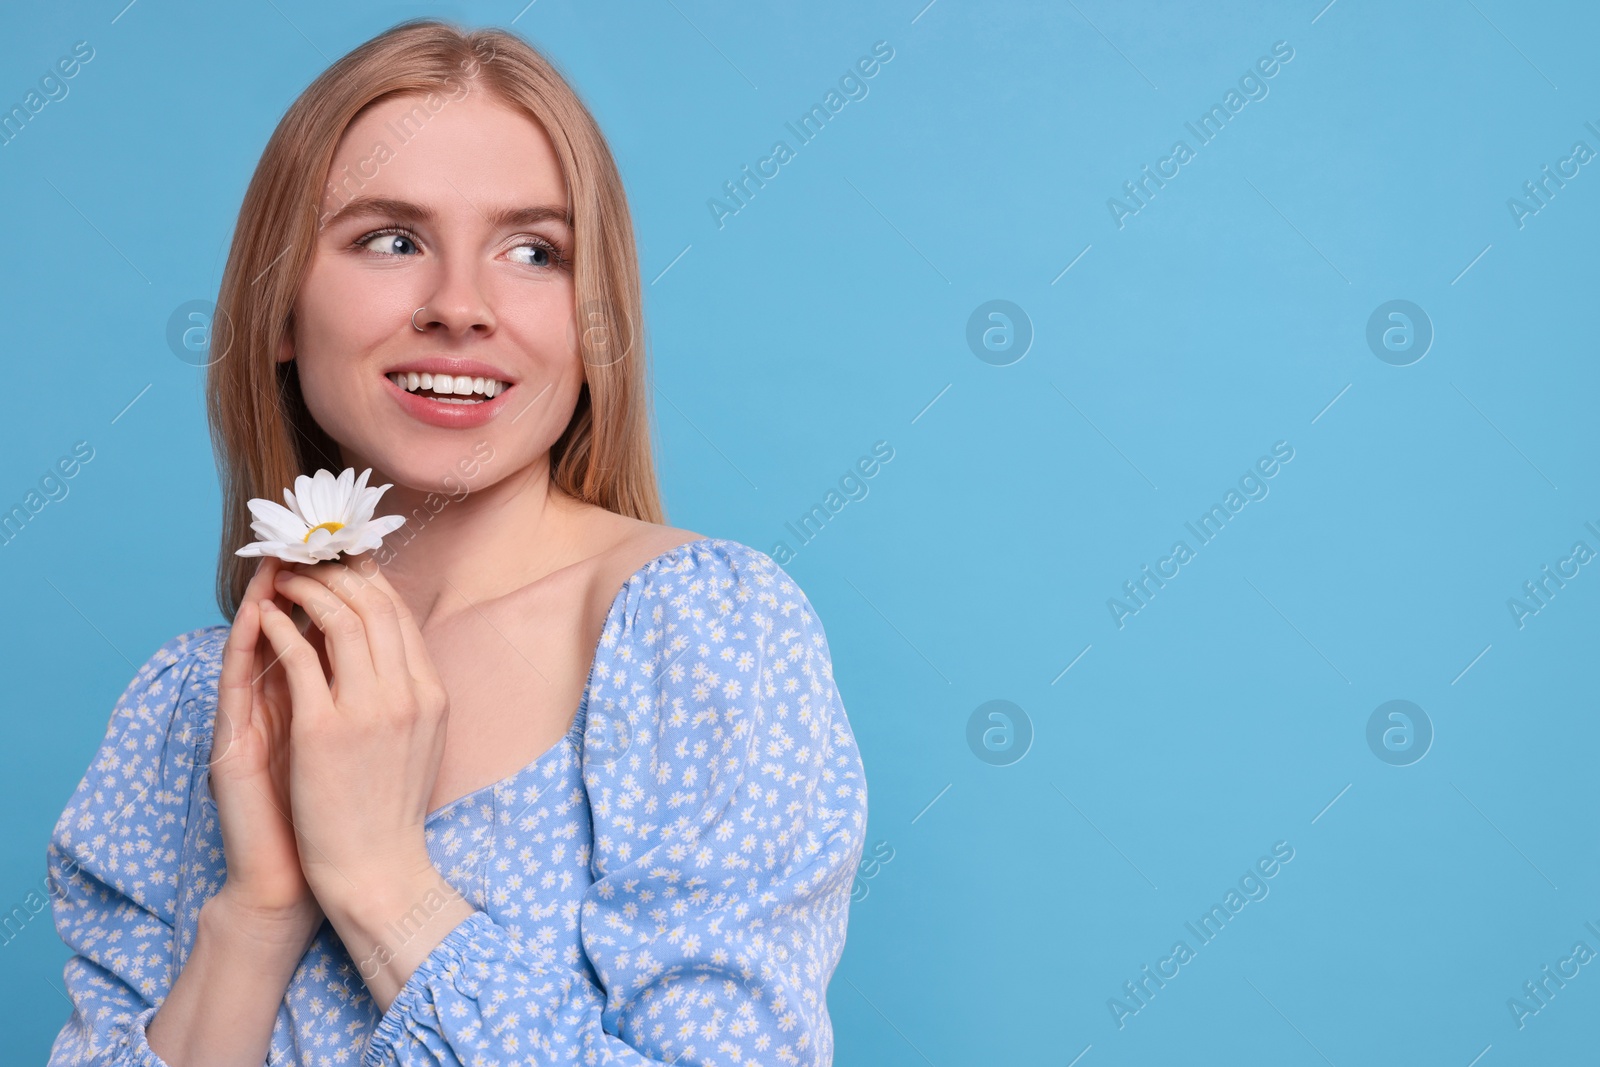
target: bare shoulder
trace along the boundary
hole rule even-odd
[[[593,538],[590,543],[596,547],[589,572],[592,601],[604,612],[628,578],[648,563],[675,548],[705,538],[694,531],[632,518],[596,508],[600,514],[587,517]]]

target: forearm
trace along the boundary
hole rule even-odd
[[[147,1028],[146,1037],[152,1051],[172,1067],[259,1067],[266,1059],[276,1015],[290,980],[320,922],[320,917],[271,918],[246,914],[221,893],[202,906],[194,947],[167,997]]]

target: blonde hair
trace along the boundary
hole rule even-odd
[[[234,553],[253,538],[247,502],[252,496],[278,500],[297,475],[341,468],[337,446],[311,418],[301,393],[296,364],[275,359],[281,340],[292,328],[292,310],[316,243],[323,182],[345,130],[367,106],[392,95],[445,93],[454,98],[477,87],[540,124],[551,140],[565,180],[574,235],[572,254],[579,348],[585,363],[585,381],[572,419],[550,451],[551,481],[568,495],[626,516],[655,523],[664,521],[649,438],[650,415],[637,254],[624,188],[611,152],[590,112],[551,62],[511,31],[489,28],[469,32],[438,19],[404,21],[353,49],[316,78],[286,111],[266,146],[245,194],[219,291],[207,381],[207,409],[221,482],[224,510],[216,589],[219,608],[231,622],[258,561]]]

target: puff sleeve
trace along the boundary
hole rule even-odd
[[[588,969],[570,969],[518,955],[509,932],[480,910],[459,924],[416,969],[378,1024],[364,1065],[592,1064],[815,1065],[832,1063],[833,1037],[825,991],[843,950],[851,888],[865,838],[867,791],[861,758],[835,684],[824,629],[803,592],[769,556],[735,542],[711,540],[637,574],[624,587],[622,608],[609,616],[585,701],[581,767],[593,828],[589,886],[579,907],[579,933]]]
[[[139,669],[115,706],[100,748],[55,825],[47,855],[52,912],[57,931],[74,954],[64,966],[64,980],[74,1011],[54,1042],[48,1063],[53,1067],[166,1067],[146,1043],[146,1027],[169,991],[176,972],[177,884],[201,730],[196,721],[202,687],[215,685],[226,627],[196,629],[167,642]]]

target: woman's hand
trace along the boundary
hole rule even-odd
[[[260,639],[260,602],[275,597],[273,582],[282,564],[277,558],[265,557],[248,585],[225,646],[218,688],[218,706],[210,764],[210,785],[217,807],[227,869],[226,881],[215,905],[241,923],[251,925],[262,941],[282,937],[286,951],[298,943],[301,952],[323,918],[322,912],[303,874],[290,815],[289,758],[291,705],[287,677],[270,646]]]
[[[301,838],[300,861],[308,883],[382,1006],[416,965],[471,909],[432,866],[423,834],[427,808],[442,756],[449,701],[412,615],[373,561],[363,561],[360,572],[339,562],[289,566],[276,575],[276,589],[304,608],[322,635],[333,679],[326,680],[317,651],[283,611],[264,611],[261,627],[284,661],[293,706],[289,790],[295,826]],[[388,942],[398,921],[406,933],[402,944]]]

